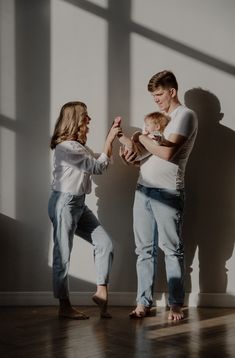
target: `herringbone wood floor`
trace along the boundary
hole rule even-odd
[[[85,321],[73,321],[65,319],[57,319],[57,307],[0,307],[0,358],[112,358],[124,358],[128,357],[139,358],[165,357],[169,358],[214,357],[222,358],[229,357],[235,357],[235,309],[195,308],[185,309],[186,318],[179,323],[167,322],[167,312],[163,309],[153,310],[153,315],[141,321],[128,319],[129,307],[110,307],[114,318],[110,320],[99,320],[97,307],[82,307],[83,311],[90,315],[90,319]]]

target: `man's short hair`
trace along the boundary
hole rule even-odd
[[[149,80],[148,87],[148,91],[150,92],[154,92],[157,88],[161,87],[165,89],[173,88],[177,90],[176,91],[178,90],[178,84],[175,76],[171,71],[165,70],[156,74]]]

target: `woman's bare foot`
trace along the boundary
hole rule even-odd
[[[100,311],[100,317],[103,318],[112,318],[111,314],[107,312],[108,306],[108,297],[107,286],[105,285],[98,285],[97,287],[97,291],[92,297],[92,299],[97,306],[99,307]]]
[[[180,306],[174,305],[170,307],[170,312],[168,316],[168,320],[177,321],[178,321],[184,318],[184,313],[183,315],[182,307]]]

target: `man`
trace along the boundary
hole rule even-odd
[[[194,112],[181,104],[177,96],[178,88],[177,80],[171,71],[163,71],[153,75],[148,84],[148,90],[161,111],[170,116],[170,121],[164,131],[164,136],[167,140],[167,144],[160,145],[145,134],[138,132],[134,134],[133,140],[143,146],[149,155],[140,161],[140,172],[137,184],[133,211],[134,223],[134,230],[137,259],[137,273],[138,281],[137,306],[130,314],[130,318],[142,318],[148,315],[153,302],[153,287],[155,274],[157,251],[158,246],[164,251],[169,295],[168,302],[170,309],[169,320],[179,320],[183,318],[182,308],[184,300],[184,252],[181,234],[182,226],[184,199],[184,174],[187,161],[194,144],[197,132],[197,119]],[[135,152],[124,153],[125,160],[132,163],[137,159]]]

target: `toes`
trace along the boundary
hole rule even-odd
[[[168,320],[174,321],[178,321],[184,318],[184,315],[182,311],[181,307],[175,306],[177,307],[172,307],[170,308],[170,312],[168,316]]]
[[[139,307],[137,306],[135,310],[132,311],[129,315],[130,318],[143,318],[150,315],[150,309],[149,307],[145,307],[143,306]]]

